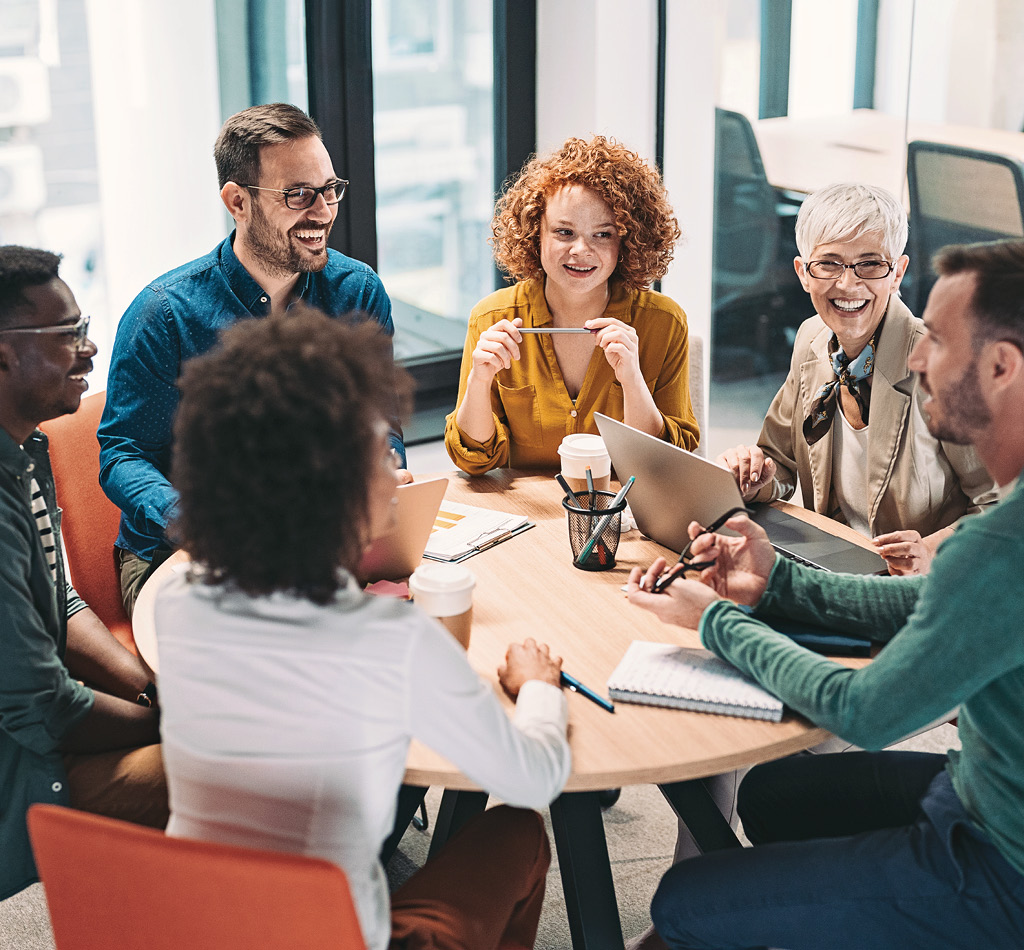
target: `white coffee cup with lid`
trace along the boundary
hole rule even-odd
[[[557,449],[561,462],[561,473],[574,492],[582,492],[587,490],[586,469],[590,468],[595,490],[610,491],[611,461],[604,440],[598,435],[583,433],[577,433],[565,436]]]
[[[474,575],[464,565],[433,562],[425,562],[418,567],[409,578],[409,587],[413,600],[424,612],[440,621],[464,648],[468,649],[472,622],[473,592],[476,582]]]

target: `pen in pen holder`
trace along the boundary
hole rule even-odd
[[[627,504],[625,497],[612,507],[617,495],[609,491],[575,492],[575,502],[571,504],[567,496],[561,502],[568,514],[568,528],[574,566],[582,570],[599,571],[612,569],[615,565],[615,556],[621,531],[621,515]],[[599,521],[607,516],[608,523],[594,542],[588,555],[581,563],[579,558]]]

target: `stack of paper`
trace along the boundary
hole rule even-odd
[[[452,562],[465,559],[534,526],[526,516],[512,515],[444,500],[437,515],[434,528],[427,542],[424,557],[435,560]]]

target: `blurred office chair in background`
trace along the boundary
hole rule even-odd
[[[716,107],[713,260],[713,356],[716,374],[744,375],[744,364],[757,373],[779,368],[770,364],[777,351],[784,367],[788,365],[792,340],[787,341],[784,327],[790,323],[795,329],[806,315],[807,307],[793,309],[792,299],[800,287],[793,272],[792,260],[795,255],[794,225],[800,201],[773,187],[768,181],[752,126],[743,114]]]
[[[51,918],[57,950],[110,950],[117,947],[163,950],[303,950],[313,947],[335,950],[366,950],[344,872],[326,860],[165,836],[162,832],[54,805],[34,805],[27,813],[30,835]]]
[[[136,653],[131,624],[122,602],[118,569],[114,557],[114,545],[119,529],[120,509],[105,496],[99,484],[99,449],[96,432],[105,402],[105,391],[83,399],[77,413],[49,420],[40,426],[49,439],[49,450],[58,504],[63,510],[61,527],[71,580],[79,594],[120,642]]]
[[[901,291],[912,311],[919,316],[923,313],[928,294],[936,278],[931,269],[931,258],[938,249],[948,244],[969,243],[1024,236],[1024,166],[1019,160],[995,153],[924,141],[913,141],[908,144],[907,167],[910,203],[908,252],[910,263]]]

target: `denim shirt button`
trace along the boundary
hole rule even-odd
[[[34,462],[29,462],[25,470],[27,473],[31,473],[35,471],[35,466]]]
[[[54,781],[51,786],[51,790],[55,793],[58,793],[62,791],[63,787],[62,783],[59,781]]]
[[[264,296],[260,298],[260,302],[264,304],[268,302],[268,297]]]

